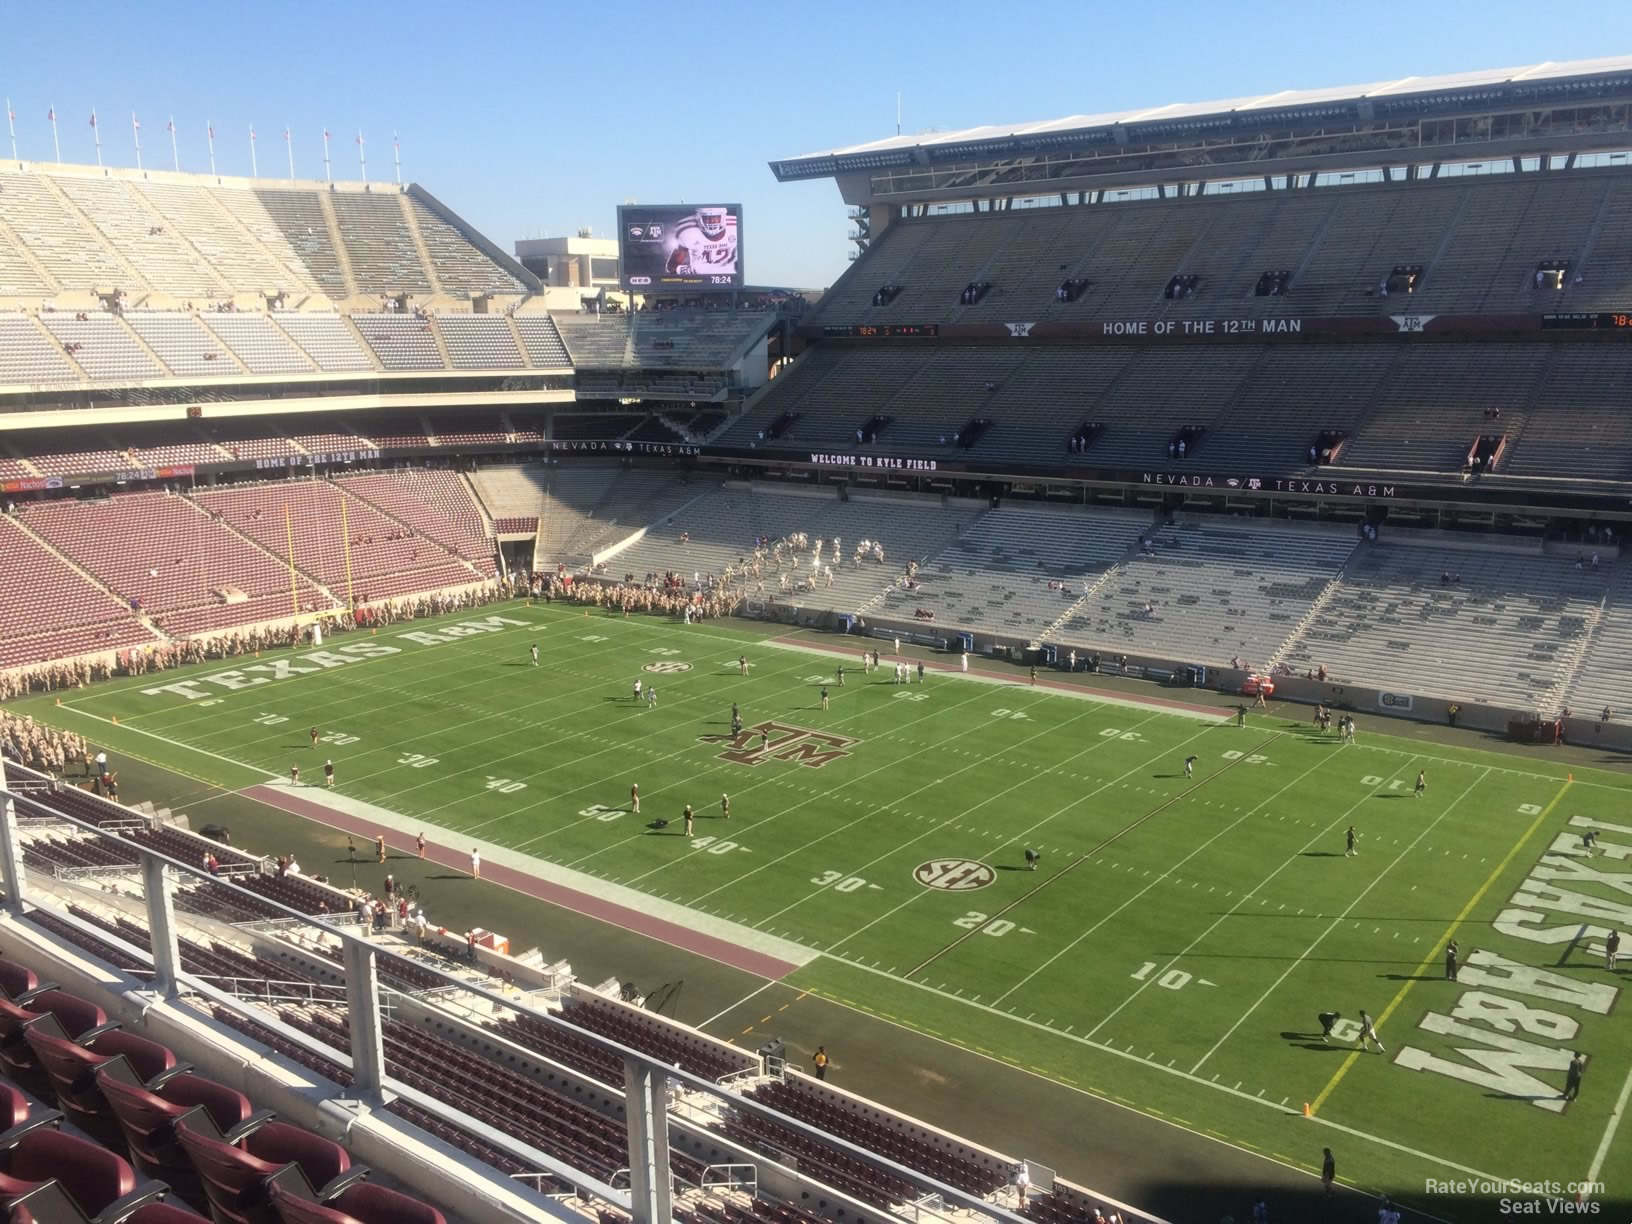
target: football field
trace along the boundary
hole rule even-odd
[[[860,639],[781,632],[737,622],[692,626],[521,603],[337,638],[325,647],[130,678],[16,706],[140,759],[228,788],[272,787],[326,804],[321,762],[336,764],[335,802],[452,832],[493,861],[539,860],[541,870],[638,899],[749,948],[792,950],[788,984],[1303,1169],[1333,1147],[1345,1180],[1392,1194],[1441,1219],[1472,1219],[1458,1200],[1500,1197],[1492,1181],[1532,1183],[1515,1197],[1574,1197],[1576,1182],[1608,1182],[1587,1197],[1628,1198],[1632,1147],[1623,1118],[1632,1088],[1632,1035],[1617,1012],[1627,973],[1605,968],[1605,937],[1632,924],[1632,807],[1622,774],[1387,736],[1388,721],[1361,711],[1355,745],[1314,729],[1303,706],[1253,712],[1243,728],[1225,710],[1053,687],[1006,666],[963,677],[950,655],[898,686],[887,641],[881,670],[862,672]],[[1562,1099],[1573,1052],[1587,1058],[1579,1100]],[[1383,1051],[1357,1049],[1361,1010],[1374,1017]],[[1460,946],[1459,980],[1446,979],[1448,941]],[[633,697],[635,681],[658,688],[655,705]],[[1315,1017],[1342,1014],[1328,1039]]]

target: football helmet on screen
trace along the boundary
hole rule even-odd
[[[717,239],[724,235],[727,227],[727,214],[724,208],[698,208],[697,215],[699,227],[705,236],[711,239]]]

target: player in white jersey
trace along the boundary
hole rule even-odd
[[[666,270],[669,275],[733,276],[737,273],[738,250],[737,221],[723,207],[700,207],[697,212],[681,220],[675,227],[676,245],[669,254]]]

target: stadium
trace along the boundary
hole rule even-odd
[[[1632,58],[1606,58],[888,138],[771,161],[778,182],[832,180],[849,212],[856,257],[824,291],[752,286],[753,215],[732,204],[624,207],[615,245],[505,250],[420,184],[284,180],[15,161],[0,165],[0,838],[1,1193],[14,1221],[438,1221],[1157,1224],[1234,1219],[1479,1221],[1544,1210],[1626,1214],[1632,1039],[1617,1021],[1632,839],[1624,755],[1632,746],[1632,574],[1618,559],[1631,520]]]

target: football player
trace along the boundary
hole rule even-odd
[[[676,245],[669,254],[665,271],[670,275],[735,275],[737,262],[737,220],[720,207],[700,207],[695,213],[681,220],[675,227]]]

